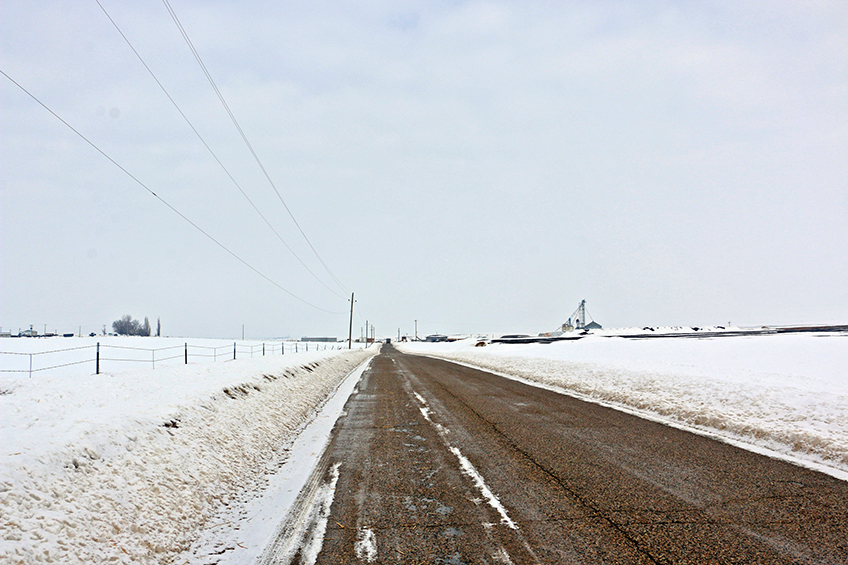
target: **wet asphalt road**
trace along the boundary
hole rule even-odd
[[[386,345],[351,396],[313,481],[312,495],[302,497],[299,518],[289,520],[307,523],[306,532],[284,527],[277,545],[286,541],[297,550],[267,554],[264,563],[303,562],[317,552],[317,564],[363,563],[446,564],[474,563],[705,564],[848,563],[848,483],[715,441],[483,372],[435,359],[405,355]]]

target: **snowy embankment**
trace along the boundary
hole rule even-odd
[[[848,481],[848,334],[805,334],[717,337],[704,339],[658,338],[641,340],[591,335],[579,340],[540,344],[490,344],[485,347],[474,347],[478,340],[468,339],[452,343],[410,343],[399,346],[403,351],[445,358],[545,385],[581,398],[620,407],[654,419],[716,435],[736,443],[811,466]]]
[[[194,364],[94,375],[1,375],[0,384],[0,563],[167,563],[189,547],[200,528],[236,496],[263,488],[268,476],[285,461],[287,444],[349,373],[378,351],[374,349],[323,351],[204,364]]]

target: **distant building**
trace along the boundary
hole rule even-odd
[[[586,300],[581,300],[576,310],[568,320],[562,327],[563,332],[575,330],[596,329],[603,329],[598,323],[593,320],[587,324],[586,322],[587,316],[592,319],[586,309]]]
[[[333,343],[338,342],[338,338],[334,337],[302,337],[300,341],[305,342],[328,342]]]
[[[448,337],[445,335],[437,334],[433,334],[435,335],[430,335],[425,338],[425,341],[430,342],[444,342],[448,341]]]

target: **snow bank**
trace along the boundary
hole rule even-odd
[[[639,340],[593,335],[580,340],[540,344],[491,344],[485,347],[474,347],[478,340],[465,340],[453,343],[412,343],[399,346],[405,351],[446,358],[546,385],[588,399],[628,408],[662,421],[713,432],[724,438],[759,447],[829,468],[837,476],[848,478],[848,334],[803,334],[719,337],[703,339],[669,338]]]
[[[261,488],[268,474],[284,460],[286,443],[342,381],[345,376],[376,352],[376,350],[328,351],[100,375],[22,378],[5,374],[0,381],[0,457],[0,563],[166,563],[188,548],[199,528],[224,505],[244,491]]]

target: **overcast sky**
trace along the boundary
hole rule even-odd
[[[0,7],[0,68],[158,196],[152,195],[6,78],[0,75],[0,327],[96,332],[124,314],[161,320],[164,335],[207,337],[246,337],[346,335],[350,292],[356,291],[355,336],[367,318],[381,335],[418,332],[538,332],[556,329],[586,298],[590,315],[605,327],[661,325],[848,323],[848,6],[847,2],[477,1],[272,2],[169,0],[178,18],[273,182],[267,181],[160,0],[99,1],[236,182],[228,178],[95,1],[3,1]],[[241,259],[221,248],[174,211],[186,217]],[[281,203],[286,204],[318,254],[315,254]]]

